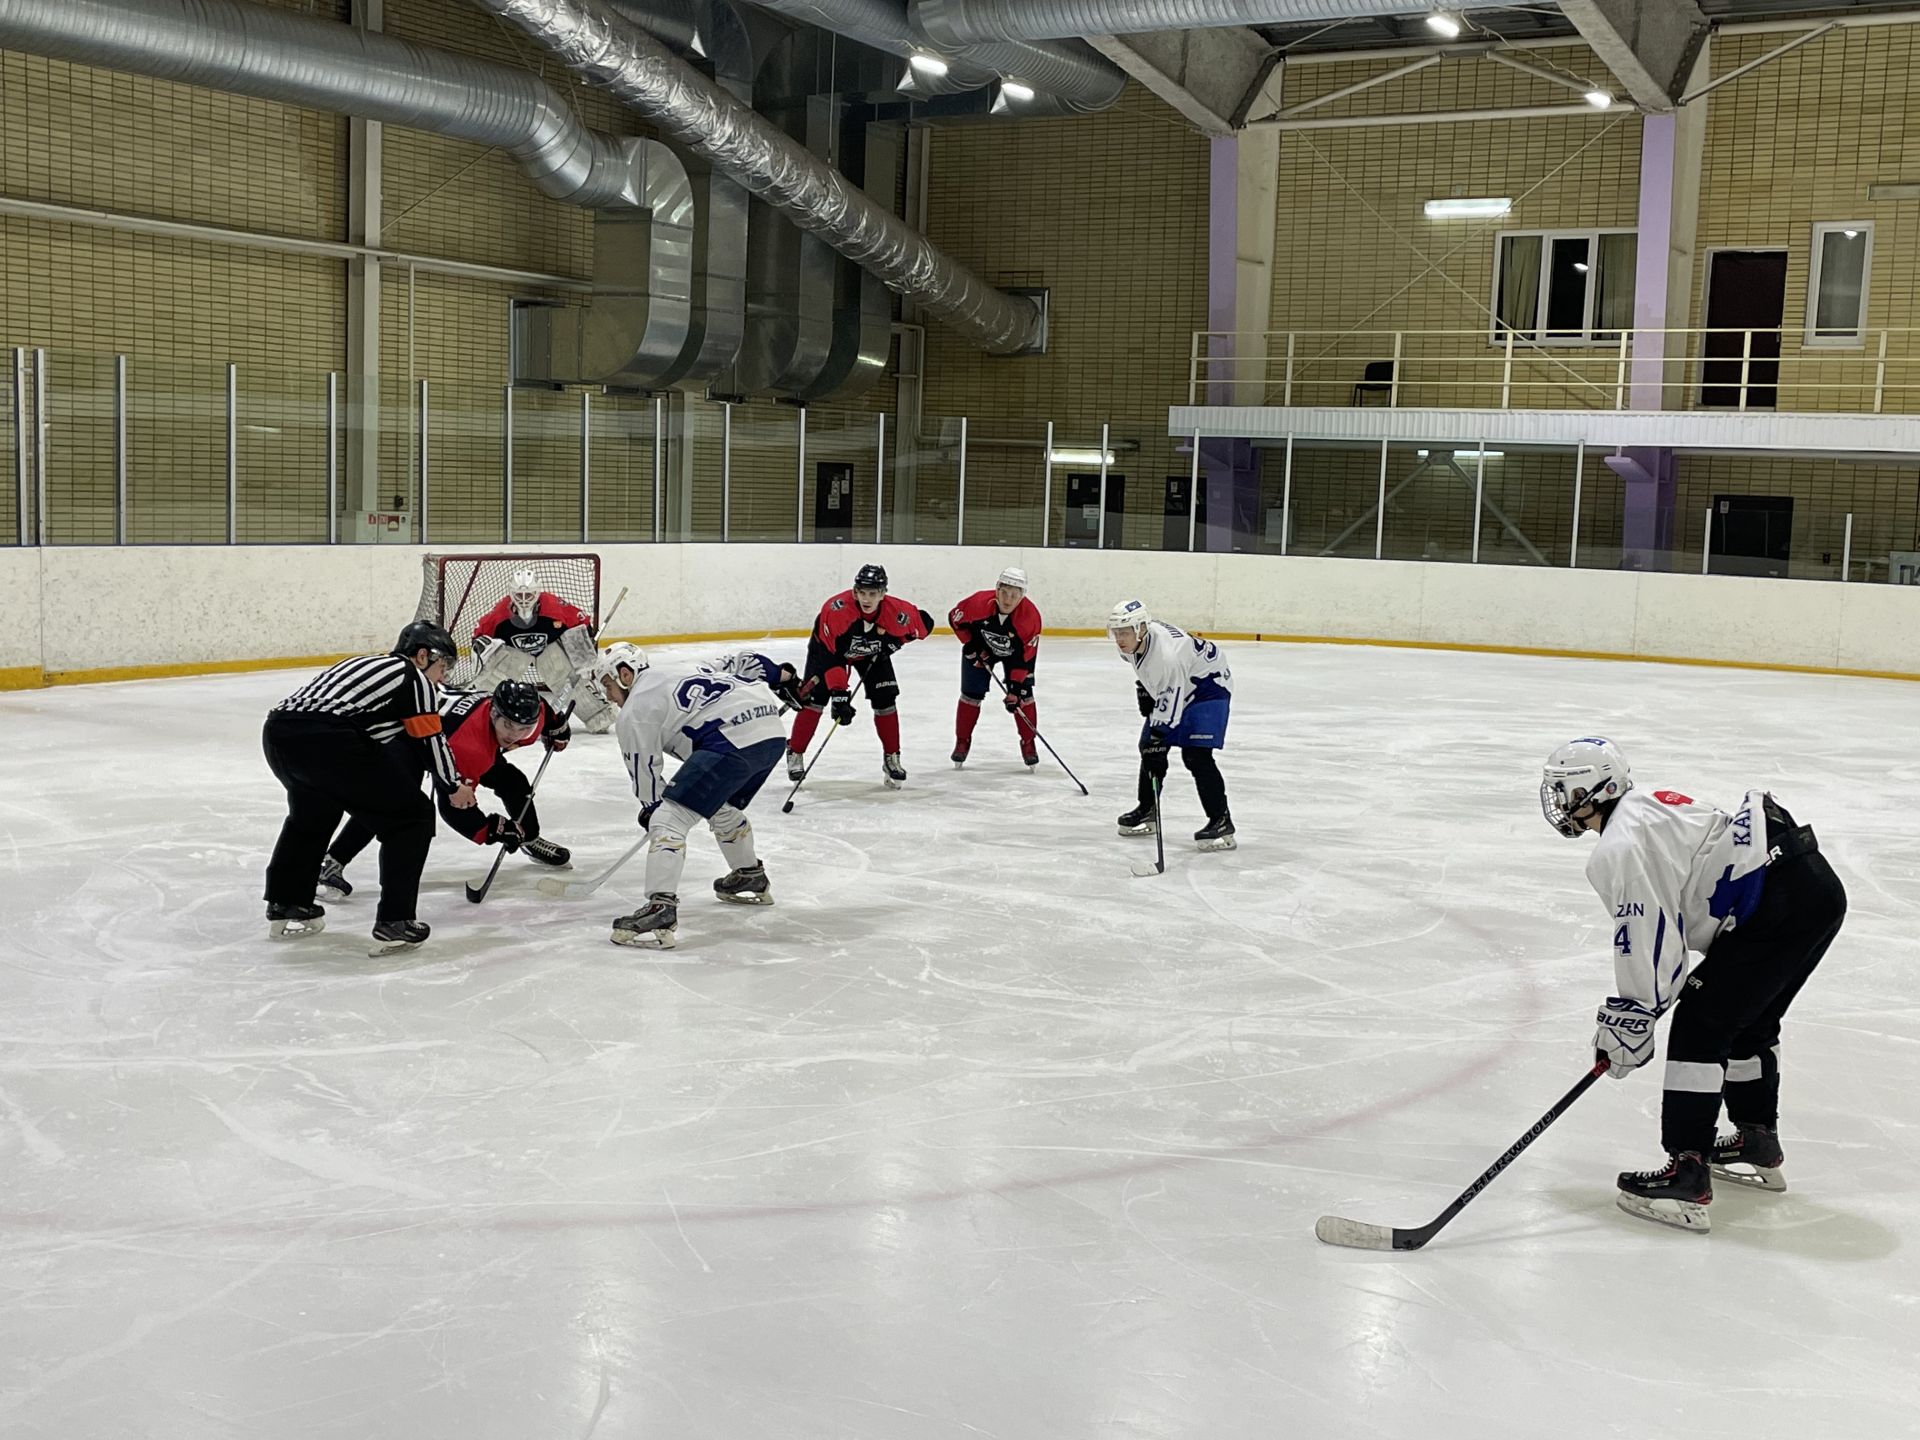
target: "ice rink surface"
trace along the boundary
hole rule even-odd
[[[587,902],[549,901],[515,857],[481,908],[460,894],[492,855],[440,830],[421,903],[435,936],[419,953],[369,961],[373,856],[321,938],[270,944],[258,894],[284,801],[259,752],[261,716],[309,671],[0,694],[0,1436],[536,1440],[1059,1440],[1137,1437],[1912,1436],[1920,1429],[1920,876],[1914,686],[1893,682],[1411,650],[1228,644],[1237,690],[1224,765],[1242,848],[1195,854],[1198,806],[1176,761],[1166,876],[1131,878],[1152,842],[1117,838],[1112,817],[1131,803],[1136,720],[1128,668],[1104,640],[1049,640],[1039,673],[1042,727],[1094,793],[1084,800],[1052,763],[1024,772],[1006,715],[990,704],[965,772],[949,767],[957,647],[944,636],[901,655],[908,789],[883,791],[869,714],[834,740],[791,817],[776,779],[751,812],[779,902],[761,911],[717,903],[718,853],[704,827],[691,839],[676,952],[613,947],[606,922],[640,901],[640,862]],[[1616,738],[1641,780],[1725,804],[1764,784],[1817,830],[1853,901],[1847,929],[1789,1016],[1783,1048],[1787,1195],[1719,1188],[1708,1238],[1658,1228],[1614,1209],[1613,1173],[1656,1163],[1659,1068],[1598,1086],[1424,1252],[1380,1255],[1319,1246],[1317,1214],[1412,1226],[1432,1218],[1580,1075],[1610,974],[1610,923],[1581,876],[1588,847],[1554,835],[1537,809],[1538,764],[1555,743],[1590,733]],[[632,843],[635,808],[610,737],[584,737],[549,767],[541,813],[584,875]]]

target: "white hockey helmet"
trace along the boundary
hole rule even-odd
[[[514,615],[522,622],[532,619],[541,593],[533,571],[529,568],[513,572],[509,588],[509,595]]]
[[[997,586],[1005,586],[1025,592],[1028,587],[1026,574],[1022,568],[1010,566],[1000,572],[997,582]]]
[[[610,679],[623,690],[630,691],[639,673],[648,668],[650,662],[643,648],[630,642],[614,642],[600,653],[592,669],[591,682],[595,690],[608,700],[603,682]],[[630,676],[623,679],[620,672],[623,668],[631,672]]]
[[[1106,628],[1111,632],[1124,629],[1142,630],[1153,618],[1142,602],[1136,599],[1129,599],[1115,604],[1109,616]]]
[[[1616,801],[1633,787],[1627,759],[1609,739],[1592,737],[1575,740],[1557,748],[1545,762],[1540,790],[1542,808],[1547,821],[1566,838],[1578,838],[1586,828],[1576,813],[1586,808]]]

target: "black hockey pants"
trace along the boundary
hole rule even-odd
[[[1662,1146],[1670,1153],[1710,1153],[1724,1090],[1728,1118],[1735,1124],[1776,1125],[1779,1083],[1778,1046],[1782,1017],[1839,932],[1848,906],[1844,889],[1807,828],[1797,827],[1790,815],[1769,800],[1767,807],[1767,841],[1783,853],[1766,870],[1761,902],[1752,917],[1718,939],[1690,975],[1671,1022],[1662,1117]]]
[[[521,770],[501,755],[478,782],[478,787],[492,790],[501,800],[508,819],[515,817],[531,795],[531,784]],[[325,852],[344,867],[360,854],[375,837],[371,828],[350,815]],[[438,811],[449,826],[471,840],[487,826],[487,813],[478,806],[457,810],[443,794],[438,797]],[[537,838],[540,832],[536,805],[529,804],[520,826],[523,839]],[[423,761],[415,765],[417,786],[426,769]]]
[[[1206,817],[1211,821],[1227,813],[1227,800],[1225,783],[1214,758],[1215,750],[1209,747],[1180,747],[1182,761],[1192,776]],[[1154,799],[1153,781],[1157,779],[1163,784],[1169,768],[1166,752],[1151,756],[1142,756],[1138,782],[1138,798],[1141,806],[1152,806]]]
[[[267,763],[288,792],[288,813],[267,868],[265,898],[269,904],[312,904],[319,867],[329,841],[344,814],[351,814],[381,840],[379,921],[415,919],[420,877],[433,836],[433,812],[419,788],[418,775],[396,745],[379,745],[361,730],[321,717],[273,711],[262,733]]]

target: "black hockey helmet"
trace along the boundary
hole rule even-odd
[[[492,692],[492,706],[495,713],[517,725],[531,725],[539,719],[542,711],[542,702],[536,687],[523,681],[508,680],[500,683]]]
[[[415,620],[402,629],[391,653],[411,659],[421,648],[451,663],[457,659],[457,648],[451,635],[440,625],[428,620]]]
[[[888,587],[888,576],[884,567],[876,564],[867,564],[860,567],[853,582],[853,588],[886,591]]]

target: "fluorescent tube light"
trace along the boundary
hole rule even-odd
[[[909,59],[910,67],[924,74],[935,77],[943,77],[949,73],[949,63],[939,56],[917,51]]]
[[[1614,97],[1608,92],[1595,88],[1585,92],[1583,97],[1587,104],[1598,110],[1605,110],[1610,108],[1614,102]]]
[[[1426,25],[1445,39],[1454,39],[1460,35],[1462,27],[1461,22],[1454,16],[1444,11],[1435,10],[1426,17]]]
[[[1115,463],[1114,451],[1109,450],[1104,452],[1097,448],[1080,449],[1076,448],[1055,448],[1049,454],[1049,463],[1057,465],[1111,465]]]
[[[1510,212],[1513,202],[1509,197],[1484,197],[1480,198],[1453,198],[1429,200],[1424,203],[1424,213],[1428,219],[1494,218],[1504,216]]]
[[[1002,96],[1019,103],[1024,103],[1035,99],[1035,90],[1023,82],[1009,77],[1002,80],[1000,88]]]
[[[1452,458],[1457,461],[1475,461],[1483,457],[1487,459],[1503,459],[1505,452],[1490,449],[1485,451],[1465,450],[1456,450],[1451,452]],[[1416,450],[1416,457],[1422,459],[1430,458],[1432,452],[1426,449]]]

